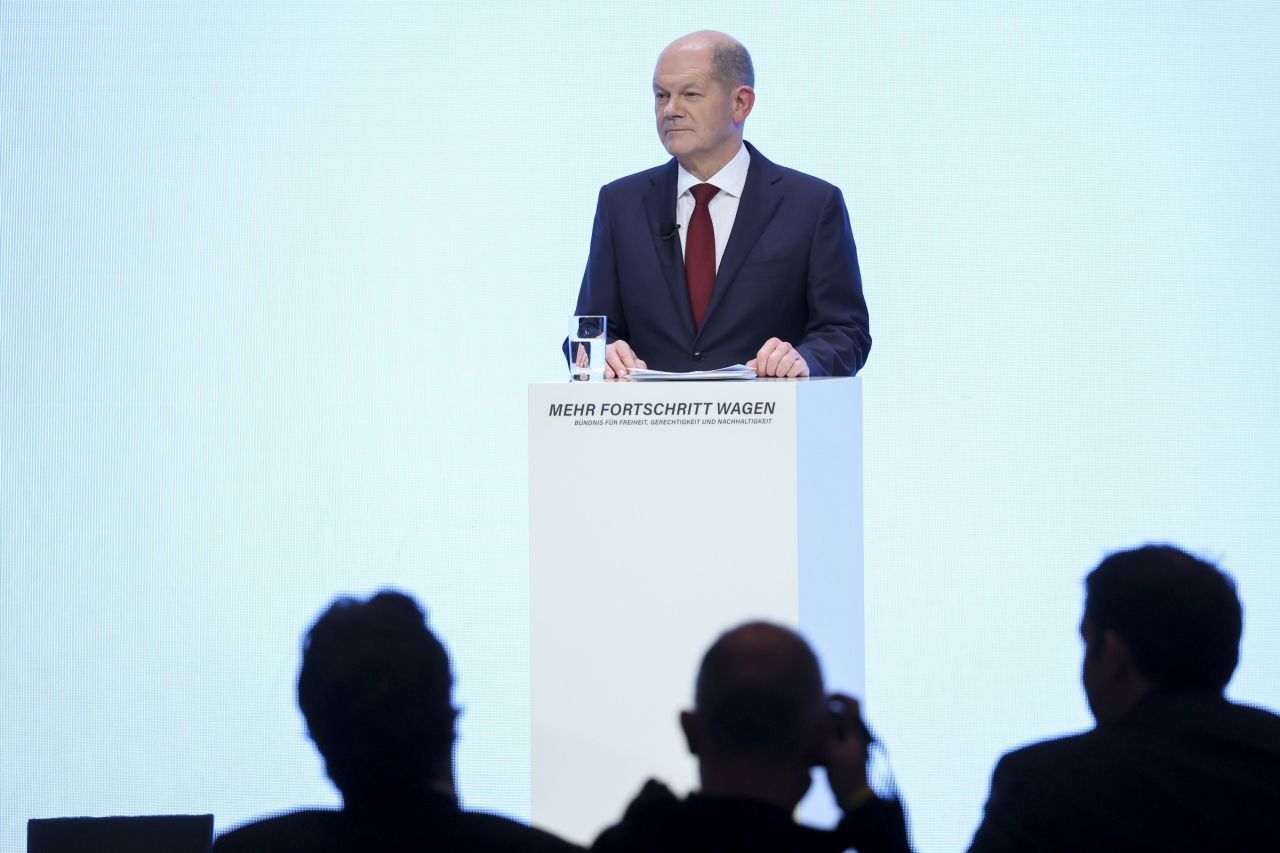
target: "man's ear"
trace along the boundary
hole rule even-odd
[[[752,111],[756,96],[754,90],[748,86],[738,86],[732,94],[733,119],[736,124],[742,125]]]
[[[1098,637],[1096,653],[1101,672],[1111,681],[1119,680],[1138,673],[1127,641],[1112,629],[1104,629]]]
[[[699,721],[695,711],[682,711],[679,718],[681,728],[684,734],[688,750],[694,756],[699,755]]]

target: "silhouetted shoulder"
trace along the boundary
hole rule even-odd
[[[422,820],[362,825],[339,811],[302,811],[270,818],[240,827],[220,837],[214,847],[214,853],[266,853],[270,851],[288,851],[292,853],[362,853],[373,850],[383,853],[581,853],[581,848],[548,833],[501,816],[456,810],[448,812],[426,809]]]
[[[504,851],[538,853],[580,853],[584,849],[552,834],[502,816],[475,812],[461,812],[462,836],[468,845],[475,842],[475,846],[462,846],[457,848],[458,852],[473,850],[497,853]]]
[[[735,853],[839,853],[849,847],[838,834],[796,824],[786,810],[754,800],[694,794],[681,799],[659,782],[650,779],[628,807],[621,822],[605,830],[591,847],[592,853],[707,853],[711,851],[731,851]]]
[[[1280,717],[1264,710],[1229,703],[1219,697],[1177,696],[1149,700],[1121,721],[1102,725],[1092,731],[1031,745],[1006,754],[995,767],[985,814],[970,850],[976,853],[1045,849],[1056,844],[1063,849],[1242,850],[1280,849],[1280,814],[1274,807],[1280,800]]]
[[[671,846],[673,837],[689,830],[680,824],[683,814],[682,802],[667,786],[651,778],[627,807],[621,822],[604,830],[591,847],[593,853],[638,853],[664,845]]]
[[[1226,735],[1231,739],[1271,753],[1280,753],[1280,716],[1266,709],[1249,705],[1235,703],[1216,699],[1187,699],[1184,706],[1171,706],[1169,724],[1177,729],[1187,728],[1196,733]]]
[[[1035,774],[1045,768],[1056,768],[1058,773],[1074,765],[1091,763],[1090,757],[1106,749],[1106,737],[1094,730],[1051,739],[1018,748],[1003,756],[996,766],[996,771],[1002,775],[1019,778],[1027,774]]]
[[[271,817],[242,825],[218,837],[213,847],[213,853],[251,853],[255,851],[289,850],[298,853],[327,853],[346,849],[346,822],[339,811],[306,810]]]

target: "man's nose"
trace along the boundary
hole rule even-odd
[[[672,118],[681,115],[681,111],[677,106],[674,98],[668,98],[663,109],[663,116],[666,118]]]

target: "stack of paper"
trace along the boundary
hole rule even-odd
[[[713,370],[685,372],[672,372],[640,368],[633,368],[628,371],[627,379],[635,381],[709,380],[752,379],[757,378],[754,370],[742,364],[737,364]]]

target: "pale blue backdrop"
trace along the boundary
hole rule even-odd
[[[651,124],[649,78],[659,48],[685,31],[711,25],[735,33],[755,53],[759,98],[747,135],[768,157],[840,184],[852,211],[876,342],[865,375],[867,711],[893,756],[920,851],[960,850],[977,824],[992,762],[1011,746],[1090,723],[1078,684],[1080,578],[1109,548],[1169,539],[1224,561],[1247,599],[1246,644],[1233,696],[1280,706],[1280,428],[1280,375],[1273,346],[1280,310],[1280,10],[1268,3],[899,2],[780,5],[742,1],[643,6],[601,3],[3,3],[0,7],[0,802],[0,850],[21,850],[28,816],[214,811],[221,828],[274,809],[336,801],[292,702],[301,632],[335,593],[398,585],[421,597],[454,656],[463,713],[458,765],[466,804],[526,816],[529,808],[525,383],[561,379],[558,345],[574,300],[599,184],[665,159]]]

